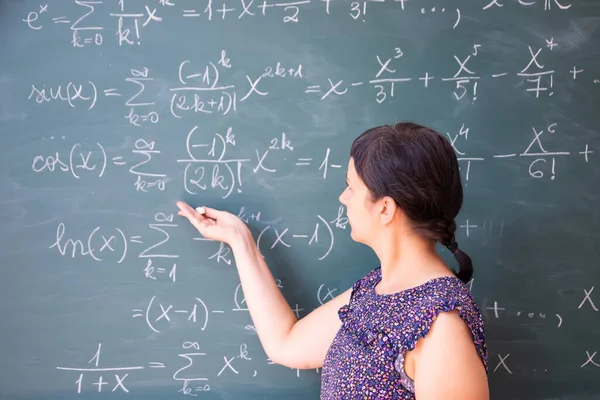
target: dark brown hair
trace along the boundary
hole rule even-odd
[[[454,220],[462,207],[463,199],[463,192],[457,157],[452,147],[446,138],[434,130],[412,122],[403,122],[392,125],[383,125],[369,129],[356,138],[351,146],[350,155],[354,161],[356,172],[370,191],[372,201],[376,201],[385,196],[391,197],[410,220],[415,231],[424,237],[439,241],[453,253],[459,265],[459,271],[454,274],[465,283],[469,282],[474,274],[470,257],[458,248],[455,238],[456,224]]]

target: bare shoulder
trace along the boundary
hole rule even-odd
[[[487,400],[489,396],[486,369],[473,341],[473,336],[469,327],[457,310],[441,312],[436,316],[427,335],[417,341],[413,356],[416,396],[421,399],[437,398],[454,399],[478,399]],[[461,372],[454,374],[447,374],[448,370]]]

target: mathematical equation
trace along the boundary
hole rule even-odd
[[[107,228],[97,225],[82,237],[76,238],[68,234],[65,222],[58,223],[52,244],[47,247],[56,251],[61,256],[72,258],[90,258],[95,261],[102,262],[106,259],[115,260],[116,264],[121,264],[132,251],[131,246],[143,245],[143,249],[137,252],[137,258],[146,259],[142,271],[145,278],[155,280],[162,276],[176,282],[177,278],[177,265],[174,261],[181,256],[168,248],[171,235],[179,225],[175,223],[173,213],[155,213],[153,222],[148,224],[149,230],[145,236],[125,234],[125,230],[118,227]],[[236,215],[245,222],[255,221],[264,225],[254,240],[260,252],[277,248],[290,248],[294,245],[317,246],[323,249],[321,254],[317,254],[317,260],[322,261],[330,254],[335,244],[335,230],[346,230],[348,222],[344,206],[339,206],[336,216],[326,219],[318,213],[314,219],[314,227],[305,232],[284,225],[278,226],[264,224],[261,218],[261,211],[249,212],[242,206]],[[485,220],[475,221],[467,219],[462,221],[457,221],[457,235],[463,235],[467,237],[500,238],[504,233],[504,220]],[[206,259],[232,266],[233,259],[230,247],[218,241],[218,249]],[[216,241],[202,237],[193,237],[193,241],[214,242]],[[170,262],[166,265],[159,265],[166,261]]]
[[[81,104],[89,110],[93,109],[102,98],[129,96],[123,104],[128,111],[122,115],[134,126],[159,123],[161,117],[155,109],[160,105],[155,98],[166,89],[170,92],[169,110],[172,118],[181,119],[185,114],[212,115],[224,115],[237,112],[238,106],[250,99],[260,99],[270,95],[271,86],[290,93],[294,86],[273,85],[273,81],[306,81],[306,69],[302,64],[284,65],[279,61],[273,61],[259,72],[250,75],[244,70],[246,81],[241,84],[226,75],[234,66],[226,50],[221,50],[220,58],[208,61],[205,65],[195,65],[189,60],[181,61],[173,78],[163,77],[155,78],[148,67],[133,68],[124,80],[128,87],[102,87],[90,80],[84,82],[46,83],[34,83],[29,90],[28,99],[38,104],[54,102],[63,102],[74,108]],[[410,85],[410,93],[420,87],[426,90],[438,81],[447,86],[454,100],[475,102],[485,87],[479,84],[485,80],[507,79],[512,76],[527,82],[523,93],[533,93],[535,98],[545,95],[554,96],[556,79],[578,80],[595,85],[600,84],[600,74],[595,70],[588,70],[574,64],[569,71],[548,68],[543,47],[527,46],[523,50],[529,59],[520,69],[510,72],[500,70],[485,77],[476,73],[473,63],[487,49],[483,45],[474,43],[471,48],[465,49],[462,55],[455,55],[447,61],[457,66],[454,74],[440,77],[427,71],[417,76],[398,76],[400,70],[410,69],[410,64],[406,64],[411,57],[402,47],[391,48],[386,56],[375,55],[372,59],[374,75],[365,79],[327,78],[327,83],[302,85],[296,85],[298,92],[321,101],[347,95],[365,85],[370,85],[373,98],[377,104],[392,101],[399,91],[403,93],[401,84]],[[559,45],[553,38],[545,39],[546,52],[551,52]],[[174,77],[178,78],[176,84],[167,85]],[[418,87],[411,84],[416,81],[422,81]]]
[[[208,354],[200,345],[198,341],[185,341],[180,347],[186,351],[176,354],[177,358],[174,363],[172,379],[181,383],[181,388],[177,391],[185,395],[197,396],[199,392],[211,391],[211,379],[216,379],[225,374],[239,374],[243,372],[254,379],[258,374],[258,365],[253,359],[249,352],[247,344],[241,342],[238,352],[225,354],[221,365],[209,373],[207,364],[202,362]],[[78,373],[73,389],[80,393],[90,390],[100,392],[106,391],[130,393],[126,379],[133,380],[135,371],[161,369],[168,369],[169,365],[163,360],[154,360],[129,366],[106,367],[100,362],[103,343],[98,343],[97,349],[85,367],[57,366],[57,370]],[[196,298],[184,308],[160,302],[153,296],[145,309],[133,309],[133,318],[142,317],[153,331],[160,332],[156,325],[162,321],[168,323],[176,314],[181,314],[191,323],[200,323],[200,331],[204,331],[207,327],[210,314],[223,314],[225,310],[210,310],[201,298]],[[494,301],[492,307],[486,307],[486,310],[491,310],[495,319],[511,317],[546,320],[548,314],[540,312],[524,312],[520,310],[511,312]],[[510,363],[510,353],[497,353],[490,356],[490,371],[494,374],[515,374],[515,369]],[[320,305],[333,298],[338,290],[321,284],[316,292]],[[600,368],[600,364],[595,359],[598,352],[586,349],[580,368]],[[598,312],[591,296],[595,286],[584,290],[583,298],[577,309],[587,306]],[[519,363],[519,372],[548,372],[548,367],[528,369]],[[548,315],[553,317],[557,330],[563,326],[563,318],[560,314]],[[238,307],[232,311],[248,311],[235,301]],[[300,319],[300,309],[297,304],[294,311]],[[274,364],[268,357],[264,365]],[[212,353],[219,351],[214,347],[210,346]],[[300,377],[300,370],[296,368],[296,376]],[[254,326],[248,325],[246,329],[254,330]],[[277,280],[278,287],[282,288],[281,281]],[[495,359],[495,366],[491,363]],[[316,373],[320,372],[317,367]]]
[[[226,115],[237,111],[238,105],[252,96],[268,96],[268,92],[258,86],[262,82],[285,79],[303,79],[303,65],[285,66],[279,61],[267,66],[254,76],[245,75],[249,87],[238,100],[238,96],[235,84],[222,83],[223,74],[232,68],[232,61],[223,49],[218,60],[211,60],[205,65],[195,66],[187,59],[180,63],[177,70],[177,84],[167,88],[171,94],[169,105],[170,114],[173,118],[180,119],[186,113]],[[164,88],[164,84],[154,84],[155,78],[147,66],[137,69],[131,69],[128,76],[124,78],[128,88],[111,87],[101,88],[91,80],[84,82],[70,82],[54,85],[32,84],[27,99],[39,104],[62,102],[75,109],[80,104],[90,110],[96,107],[101,98],[123,97],[123,88],[128,96],[123,104],[128,111],[122,116],[131,124],[138,127],[147,124],[157,124],[160,120],[159,113],[152,110],[159,105],[155,99]],[[157,80],[163,82],[162,78]]]
[[[313,168],[323,179],[327,179],[329,169],[341,169],[341,164],[331,162],[332,151],[328,146],[316,161],[314,157],[290,157],[295,152],[292,140],[284,133],[274,137],[262,148],[255,148],[252,157],[229,157],[227,152],[236,148],[236,138],[230,126],[226,132],[213,134],[210,140],[203,139],[204,135],[195,125],[187,135],[185,142],[185,156],[176,160],[176,165],[181,165],[182,182],[186,192],[195,195],[205,191],[212,191],[219,194],[224,199],[243,192],[243,171],[251,171],[253,175],[263,174],[274,175],[282,164],[299,171],[306,168]],[[138,138],[133,145],[129,157],[109,154],[101,143],[86,145],[77,142],[64,151],[47,149],[45,154],[38,154],[32,157],[31,169],[37,173],[67,173],[77,180],[89,175],[102,179],[108,167],[125,168],[136,178],[132,184],[136,191],[147,192],[152,189],[164,191],[169,180],[168,173],[152,168],[152,159],[162,154],[157,142]],[[583,163],[588,163],[593,152],[587,142],[579,149],[564,151],[550,151],[543,143],[543,137],[561,135],[556,122],[544,127],[531,126],[531,131],[523,142],[523,148],[520,152],[487,155],[487,157],[467,155],[463,147],[469,144],[469,128],[463,123],[456,133],[445,132],[457,155],[466,184],[468,184],[473,166],[483,162],[497,162],[515,158],[531,159],[527,170],[530,177],[538,179],[546,177],[555,181],[557,160],[578,154]],[[59,141],[58,146],[63,142],[51,136],[50,141]]]
[[[539,321],[546,321],[557,329],[561,329],[565,322],[564,317],[557,313],[540,312],[539,310],[529,310],[525,311],[518,309],[511,310],[500,306],[499,302],[495,300],[492,306],[486,306],[484,310],[489,310],[492,315],[487,317],[494,320],[499,320],[512,318]],[[524,367],[522,362],[518,362],[518,370],[507,361],[511,353],[497,353],[494,356],[490,355],[490,369],[491,373],[501,373],[513,375],[516,371],[520,373],[535,372],[542,372],[547,373],[550,369],[546,366],[543,368],[532,368]],[[577,305],[577,310],[586,309],[590,309],[597,313],[599,310],[592,297],[593,285],[588,289],[584,288],[581,298],[581,302]],[[591,351],[588,349],[581,351],[582,364],[578,368],[600,368],[600,364],[594,360],[599,351]],[[492,360],[495,359],[496,363],[492,369]]]
[[[292,157],[294,150],[292,142],[284,133],[271,139],[263,148],[256,148],[251,158],[242,158],[228,157],[227,151],[236,146],[236,138],[231,127],[222,133],[214,133],[212,139],[203,139],[205,133],[198,130],[198,126],[194,126],[187,135],[185,142],[186,157],[176,160],[176,165],[182,165],[183,185],[188,194],[197,194],[201,191],[212,190],[221,194],[224,199],[235,193],[242,193],[242,167],[255,175],[259,173],[274,174],[278,171],[271,163],[279,165],[286,163],[296,170],[314,168],[321,176],[325,180],[330,169],[340,169],[341,165],[330,161],[332,150],[326,147],[318,160],[313,157]],[[102,178],[108,167],[123,168],[129,166],[128,171],[137,178],[133,184],[136,191],[147,192],[152,189],[164,192],[168,179],[167,174],[152,168],[152,160],[162,154],[157,142],[138,138],[131,148],[131,160],[122,155],[111,155],[100,142],[89,145],[78,143],[71,144],[66,151],[50,150],[46,153],[33,156],[31,168],[35,173],[67,173],[77,180],[86,175]],[[50,141],[59,140],[51,136]]]
[[[522,362],[515,362],[515,364],[519,364],[519,369],[515,368],[511,363],[512,360],[507,360],[512,353],[498,353],[494,356],[490,357],[490,372],[494,374],[506,374],[513,375],[517,372],[522,374],[530,372],[537,373],[543,372],[548,373],[550,369],[546,366],[543,368],[531,368],[523,367]],[[581,353],[582,364],[578,366],[580,369],[587,368],[593,369],[600,368],[600,363],[594,359],[598,355],[598,351],[585,350],[585,354]],[[497,362],[492,370],[491,368],[493,361]]]
[[[417,77],[400,77],[396,76],[398,61],[393,61],[401,58],[405,55],[401,47],[396,47],[392,55],[382,61],[379,55],[376,56],[378,71],[373,79],[366,81],[353,81],[348,84],[343,81],[327,78],[329,84],[323,85],[308,85],[304,93],[317,93],[321,101],[330,97],[346,95],[349,89],[361,86],[366,83],[371,84],[377,91],[375,98],[377,103],[381,103],[394,97],[398,84],[410,82],[414,79],[422,81],[423,88],[429,88],[430,82],[436,78],[427,72]],[[476,74],[469,63],[479,55],[484,47],[480,44],[473,44],[472,51],[462,56],[452,55],[457,65],[457,71],[452,76],[442,77],[441,82],[454,82],[455,87],[452,93],[455,100],[467,99],[473,101],[477,101],[479,82],[483,77]],[[528,50],[530,58],[527,64],[520,70],[512,74],[526,80],[530,84],[524,91],[535,93],[535,98],[539,98],[541,93],[545,93],[549,96],[553,96],[556,70],[546,68],[540,63],[542,48],[534,49],[528,45]],[[573,66],[571,70],[562,74],[575,81],[579,74],[583,73],[584,69]],[[491,75],[487,78],[495,79],[510,76],[509,72],[502,71]],[[546,41],[546,46],[551,50],[558,45],[552,37]],[[588,78],[590,83],[596,84],[600,83],[595,72]],[[470,91],[472,97],[468,97]]]
[[[200,331],[204,332],[207,328],[209,323],[209,316],[213,314],[225,314],[226,310],[209,308],[205,301],[198,297],[190,299],[183,305],[174,305],[170,303],[163,302],[154,294],[142,308],[136,308],[132,309],[132,318],[139,318],[144,321],[147,327],[154,332],[159,333],[163,324],[168,326],[172,319],[177,318],[183,319],[199,327]],[[241,284],[238,284],[233,294],[232,308],[226,311],[245,312],[249,311],[245,304],[246,301],[243,294]],[[320,305],[323,304],[333,298],[338,289],[328,287],[324,284],[321,284],[316,291],[316,297]],[[304,309],[299,304],[295,304],[292,310],[298,319],[302,318]],[[284,289],[281,279],[275,279],[277,286],[280,290]],[[244,328],[256,332],[254,326],[249,325]]]
[[[494,301],[492,306],[484,308],[491,311],[493,319],[514,318],[519,318],[531,320],[544,320],[553,321],[555,328],[560,329],[563,325],[564,321],[562,316],[556,313],[552,314],[548,314],[544,312],[535,311],[509,310],[504,307],[499,306],[498,301]],[[515,374],[515,368],[507,360],[511,353],[498,353],[494,357],[490,357],[490,360],[497,358],[496,363],[492,371],[490,362],[490,371],[493,373],[503,373],[511,375]],[[589,308],[598,313],[598,308],[595,304],[591,294],[594,290],[594,285],[587,289],[583,288],[583,294],[582,299],[577,308],[579,310]],[[585,349],[585,356],[581,354],[582,363],[578,368],[600,368],[600,364],[594,360],[599,351],[592,351]],[[517,372],[548,372],[548,368],[537,368],[529,370],[523,367],[520,362],[520,370]]]
[[[542,135],[562,136],[568,138],[565,134],[558,131],[558,123],[553,123],[544,127],[531,126],[532,131],[524,143],[524,150],[518,153],[511,153],[493,154],[487,157],[471,157],[466,154],[466,151],[461,151],[463,145],[468,146],[469,128],[463,123],[457,133],[445,133],[457,155],[458,160],[463,168],[465,181],[469,181],[472,164],[489,160],[511,159],[517,157],[531,158],[534,160],[529,163],[528,172],[530,177],[538,179],[547,177],[551,180],[555,180],[557,159],[578,154],[584,163],[589,163],[590,155],[595,152],[589,149],[589,144],[585,143],[578,151],[551,151],[547,150],[542,141]]]
[[[61,6],[41,4],[21,19],[33,31],[47,30],[49,25],[68,26],[71,38],[70,42],[73,47],[100,46],[104,43],[105,26],[96,22],[99,13],[110,16],[114,22],[113,29],[119,46],[141,45],[143,31],[163,22],[163,10],[177,6],[175,0],[159,0],[159,8],[128,0],[119,0],[118,5],[100,0],[91,1],[78,0],[73,3],[77,6],[74,12],[63,13]],[[286,2],[273,2],[253,0],[237,0],[223,1],[220,7],[211,0],[204,0],[199,8],[182,8],[179,15],[184,19],[193,20],[197,18],[204,18],[209,21],[216,20],[271,17],[273,12],[282,23],[299,23],[301,7],[309,7],[313,3],[321,4],[324,15],[331,15],[331,8],[336,8],[338,4],[344,8],[351,20],[366,22],[367,10],[373,7],[377,7],[376,3],[386,3],[386,0],[368,0],[344,2],[337,0],[301,0]],[[441,15],[444,21],[456,29],[461,21],[461,8],[447,9],[443,7],[426,8],[407,0],[394,0],[399,10],[411,16],[417,15]],[[556,10],[561,11],[568,10],[572,5],[570,1],[560,0],[519,0],[517,4],[523,8],[535,8],[546,11]],[[494,0],[483,6],[477,4],[473,9],[491,12],[497,8],[504,7],[504,1]]]
[[[222,83],[224,71],[232,68],[232,60],[223,49],[219,59],[194,68],[188,59],[180,63],[177,74],[179,85],[167,88],[171,94],[169,108],[171,117],[181,119],[186,113],[226,115],[237,111],[238,104],[253,98],[263,98],[271,92],[263,86],[268,79],[305,80],[303,65],[285,66],[278,62],[268,66],[257,75],[245,75],[248,86],[241,97],[237,95],[236,84]],[[236,145],[231,126],[226,133],[216,133],[211,143],[194,143],[198,124],[189,131],[186,141],[186,157],[176,161],[185,165],[183,178],[185,189],[190,195],[209,189],[222,191],[224,199],[236,191],[241,194],[242,188],[241,170],[246,164],[253,163],[250,169],[253,173],[262,172],[274,173],[276,169],[267,165],[274,152],[286,153],[295,151],[291,140],[283,133],[281,137],[274,137],[265,149],[256,149],[251,157],[234,158],[224,157],[227,149]],[[480,162],[518,157],[533,158],[528,168],[530,177],[555,179],[557,159],[577,154],[587,163],[593,151],[587,143],[582,143],[581,148],[548,152],[541,142],[542,133],[556,135],[557,123],[542,128],[533,126],[531,140],[517,151],[505,154],[467,155],[459,147],[468,140],[469,128],[463,125],[457,133],[447,133],[461,163],[465,180],[469,181],[472,166]],[[373,79],[345,84],[343,79],[328,79],[328,85],[308,85],[304,91],[307,95],[318,94],[321,101],[337,96],[345,96],[352,89],[367,83],[377,92],[374,97],[377,103],[391,100],[398,91],[398,85],[410,82],[414,78],[394,76],[403,65],[397,63],[407,55],[398,47],[386,57],[375,56],[377,71]],[[168,90],[162,87],[149,92],[147,88],[154,80],[147,67],[138,70],[132,69],[125,81],[135,86],[124,106],[129,110],[122,115],[132,125],[158,124],[162,117],[157,110],[157,91]],[[100,92],[106,97],[123,96],[117,87],[100,90],[93,81],[83,84],[70,83],[50,87],[33,85],[27,98],[39,104],[59,101],[75,108],[81,101],[90,109],[95,108]],[[441,82],[453,82],[453,99],[476,101],[481,90],[479,83],[483,77],[476,74],[468,64],[482,52],[482,45],[474,44],[470,53],[463,57],[453,56],[458,68],[453,76],[442,78]],[[529,48],[530,61],[516,75],[533,84],[524,91],[535,93],[535,99],[544,93],[553,96],[556,70],[545,68],[541,48]],[[135,184],[136,190],[146,191],[153,187],[163,191],[166,184],[164,173],[142,172],[136,169],[150,161],[153,155],[161,154],[155,142],[138,139],[132,152],[144,158],[142,162],[130,167],[129,171],[137,176]],[[77,169],[92,170],[88,163],[90,152],[78,154],[76,158],[81,161],[73,166],[73,155],[81,146],[74,145],[66,162],[57,154],[50,156],[36,156],[32,168],[37,172],[48,170],[70,171],[77,179]],[[332,150],[328,147],[319,158],[319,170],[325,180],[329,168],[341,168],[341,164],[328,162]],[[102,152],[102,168],[96,169],[98,176],[102,176],[109,160],[101,143],[96,143],[97,151]],[[311,166],[315,161],[315,157],[296,157],[295,166]],[[585,75],[584,69],[573,66],[567,74],[569,79],[576,80],[580,74]],[[418,80],[423,81],[423,87],[428,88],[435,77],[426,72]],[[110,157],[114,165],[126,165],[122,156]],[[491,79],[503,79],[509,72],[491,74]],[[551,39],[546,41],[550,52],[558,45]],[[595,85],[600,82],[593,71],[588,77]],[[202,147],[207,149],[206,154],[198,155]],[[221,149],[220,156],[214,147],[218,145]]]
[[[252,362],[254,356],[251,357],[247,344],[241,342],[238,352],[222,355],[223,362],[215,374],[214,371],[208,372],[209,368],[203,362],[211,351],[217,351],[212,345],[210,350],[204,350],[197,341],[187,341],[182,343],[181,347],[184,351],[176,354],[177,359],[174,363],[172,379],[180,383],[181,387],[177,392],[185,395],[196,396],[201,392],[207,392],[211,390],[211,379],[215,380],[227,374],[233,374],[238,375],[242,372],[253,378],[258,375],[257,362]],[[100,393],[105,392],[130,393],[128,382],[135,378],[136,371],[169,369],[169,365],[163,361],[152,361],[128,366],[106,367],[101,363],[102,343],[98,343],[97,350],[85,366],[79,367],[56,366],[56,370],[78,373],[77,379],[73,383],[78,394],[91,391]],[[274,363],[268,358],[264,361],[264,365],[270,365]],[[296,376],[299,377],[300,371],[296,368]],[[315,373],[320,373],[318,368]]]
[[[64,222],[58,223],[53,241],[48,247],[62,256],[74,258],[89,258],[100,263],[106,259],[116,260],[116,264],[121,264],[132,251],[131,245],[144,245],[143,249],[136,254],[138,258],[147,259],[142,271],[147,279],[156,280],[159,275],[165,275],[175,283],[177,278],[177,263],[162,265],[156,263],[179,259],[180,255],[168,249],[171,235],[178,226],[172,213],[159,213],[155,214],[154,221],[148,224],[149,231],[146,236],[126,234],[126,230],[118,227],[109,228],[98,226],[85,233],[83,238],[75,238],[70,235]],[[348,221],[344,214],[344,208],[340,205],[337,215],[329,221],[317,213],[314,227],[308,232],[303,232],[286,227],[266,225],[255,240],[259,251],[270,250],[279,247],[289,248],[296,243],[323,248],[322,254],[318,255],[318,260],[324,260],[330,253],[335,243],[334,229],[345,229]],[[231,265],[233,260],[230,247],[219,241],[218,250],[206,259]],[[254,220],[260,222],[261,212],[247,213],[243,206],[237,215],[244,221]],[[201,237],[192,237],[197,241],[215,242],[214,240]]]

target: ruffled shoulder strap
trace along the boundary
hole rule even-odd
[[[483,320],[478,307],[469,289],[457,278],[444,278],[436,282],[435,287],[426,294],[421,302],[415,305],[405,321],[394,334],[399,343],[398,355],[395,361],[395,369],[400,373],[402,384],[414,393],[414,382],[405,374],[404,365],[404,359],[406,352],[413,350],[416,346],[418,339],[426,337],[429,332],[434,321],[441,312],[458,311],[460,317],[464,320],[471,332],[474,344],[487,372],[488,372],[488,357]]]
[[[363,277],[355,282],[352,288],[353,288],[351,296],[351,301],[357,298],[362,295],[365,291],[370,289],[378,280],[381,275],[381,267],[379,266],[372,270]]]
[[[372,270],[363,277],[358,280],[353,284],[352,289],[351,296],[348,304],[343,305],[338,311],[339,318],[343,323],[347,318],[350,310],[355,302],[375,283],[376,283],[381,273],[381,267],[379,266]]]

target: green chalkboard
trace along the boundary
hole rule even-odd
[[[246,221],[290,305],[302,317],[378,265],[373,252],[349,239],[344,209],[339,203],[352,140],[369,127],[407,119],[430,126],[448,137],[459,156],[466,198],[457,222],[459,244],[473,259],[476,275],[470,286],[484,315],[488,337],[492,399],[597,399],[600,395],[600,287],[600,214],[599,119],[600,87],[600,5],[596,0],[400,1],[154,0],[38,1],[0,1],[0,266],[0,399],[62,399],[81,398],[176,399],[187,395],[210,399],[319,398],[320,370],[293,370],[268,361],[246,310],[230,248],[204,239],[177,214],[176,201],[182,199],[195,206],[207,205],[239,214]]]

